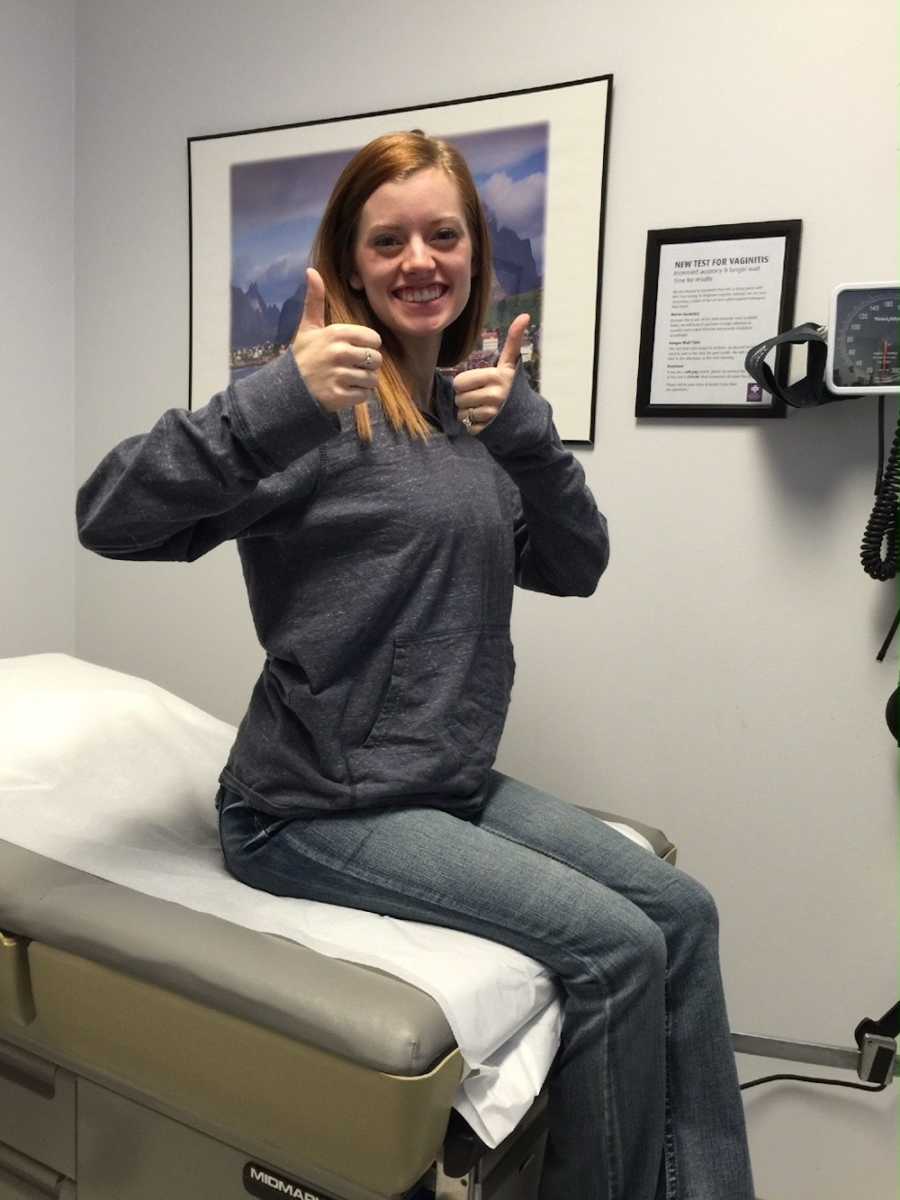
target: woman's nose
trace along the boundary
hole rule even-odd
[[[430,267],[434,261],[426,241],[418,237],[411,240],[407,249],[406,262],[407,269],[421,269]]]

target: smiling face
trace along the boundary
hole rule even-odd
[[[401,181],[387,182],[373,192],[361,210],[354,252],[355,271],[350,277],[351,287],[364,290],[373,312],[392,330],[410,354],[418,358],[426,349],[437,357],[442,333],[465,309],[471,291],[472,245],[457,185],[441,168],[426,168]]]

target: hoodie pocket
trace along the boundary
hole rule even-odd
[[[390,681],[379,713],[362,749],[393,748],[426,756],[444,751],[457,760],[460,751],[469,762],[490,763],[494,759],[509,705],[515,670],[513,651],[507,627],[472,627],[414,640],[396,639]]]

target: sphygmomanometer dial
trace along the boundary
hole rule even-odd
[[[900,330],[900,282],[841,285],[833,292],[826,380],[829,391],[839,394],[900,393],[900,359],[898,355],[898,334]]]

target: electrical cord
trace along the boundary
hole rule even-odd
[[[740,1085],[740,1090],[778,1080],[792,1080],[830,1086],[840,1086],[868,1092],[882,1092],[893,1080],[894,1063],[897,1049],[895,1040],[900,1032],[900,1000],[878,1020],[866,1017],[858,1023],[854,1031],[854,1038],[861,1054],[858,1072],[861,1078],[883,1078],[881,1083],[872,1085],[852,1083],[837,1080],[791,1074],[776,1074],[756,1079]]]
[[[839,1086],[869,1092],[883,1092],[888,1085],[887,1083],[870,1086],[842,1081],[790,1074],[776,1074],[756,1079],[739,1086],[741,1091],[757,1085],[779,1080],[792,1080],[830,1086]]]

